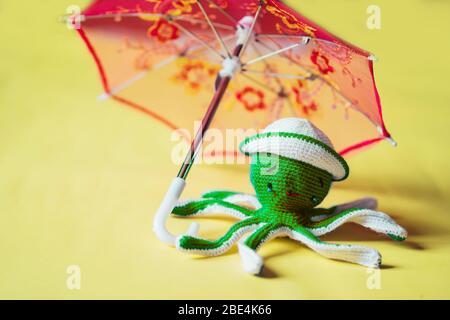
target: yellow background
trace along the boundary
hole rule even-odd
[[[369,195],[378,197],[381,211],[389,213],[408,229],[411,237],[404,243],[395,243],[356,226],[346,226],[324,238],[329,241],[364,244],[379,249],[383,256],[385,266],[381,271],[381,290],[369,290],[366,285],[369,274],[360,266],[324,259],[308,249],[289,240],[276,240],[261,248],[268,270],[265,278],[253,277],[243,273],[237,251],[215,258],[198,258],[180,253],[161,244],[151,232],[152,217],[177,167],[170,162],[170,131],[146,117],[111,101],[97,102],[95,98],[102,90],[95,66],[84,45],[75,33],[57,21],[69,4],[86,5],[86,1],[25,1],[2,0],[0,4],[0,298],[250,298],[254,299],[273,298],[450,298],[449,143],[449,110],[450,2],[409,0],[344,1],[306,0],[289,2],[306,15],[342,37],[377,54],[381,58],[375,67],[387,126],[400,145],[394,149],[386,141],[365,152],[350,158],[351,175],[347,181],[335,185],[325,203],[330,205]],[[246,168],[231,166],[200,166],[193,168],[184,197],[192,197],[209,188],[251,191]],[[203,236],[215,237],[223,233],[232,222],[228,219],[206,219],[199,219]],[[382,30],[369,31],[366,26],[366,7],[374,2],[382,9]],[[68,265],[79,265],[81,269],[81,290],[68,290],[66,286]],[[171,219],[170,226],[173,231],[183,232],[190,221]]]

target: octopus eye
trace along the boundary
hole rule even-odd
[[[324,187],[324,183],[322,179],[323,178],[319,178],[319,182],[321,187]]]
[[[273,192],[273,187],[272,183],[268,183],[267,186],[267,191],[269,192]]]

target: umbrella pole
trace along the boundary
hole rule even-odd
[[[153,229],[159,240],[169,245],[174,245],[176,240],[176,236],[170,233],[166,227],[166,222],[168,217],[178,202],[178,200],[185,187],[187,176],[194,161],[197,153],[202,143],[203,137],[210,125],[229,84],[235,70],[239,65],[239,57],[244,46],[243,43],[238,43],[233,51],[232,57],[228,58],[224,60],[224,67],[218,75],[216,89],[215,93],[203,118],[201,125],[194,138],[191,144],[190,149],[177,175],[172,182],[154,218]],[[199,227],[198,223],[192,223],[187,233],[190,235],[197,235]]]
[[[223,76],[223,78],[219,73],[218,77],[218,81],[215,93],[205,114],[202,120],[201,126],[197,132],[195,137],[191,144],[190,149],[181,167],[177,176],[179,178],[185,179],[186,178],[193,163],[195,159],[197,151],[201,144],[204,135],[209,128],[210,125],[225,93],[231,79],[232,75]],[[238,58],[243,46],[239,45],[234,49],[233,56],[234,58]]]
[[[177,177],[185,180],[195,159],[198,150],[202,143],[203,136],[209,128],[210,125],[218,108],[231,79],[228,75],[227,77],[220,78],[216,91],[204,116],[201,123],[200,127],[197,132],[193,140],[189,151],[178,173]]]

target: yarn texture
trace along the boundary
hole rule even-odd
[[[236,223],[219,239],[211,240],[189,235],[183,235],[177,238],[176,246],[179,251],[211,256],[223,254],[239,241],[239,251],[245,271],[254,274],[260,273],[263,266],[263,260],[256,252],[265,242],[277,237],[288,237],[301,243],[327,258],[346,261],[369,267],[379,267],[381,263],[381,254],[374,249],[357,245],[334,244],[321,241],[319,237],[332,231],[347,222],[355,223],[398,241],[405,240],[408,232],[386,214],[375,210],[377,205],[376,200],[369,198],[362,199],[329,208],[317,208],[327,195],[333,182],[345,179],[349,173],[348,165],[342,157],[334,151],[332,144],[325,134],[307,120],[299,118],[287,118],[278,120],[267,127],[263,133],[245,139],[240,146],[241,151],[251,157],[250,180],[255,191],[255,195],[246,194],[232,191],[216,190],[204,193],[200,199],[194,199],[181,202],[174,208],[172,215],[179,217],[187,217],[210,214],[226,214],[241,220]]]

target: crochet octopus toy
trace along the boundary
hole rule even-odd
[[[321,241],[319,237],[334,230],[346,222],[357,223],[376,232],[382,233],[394,240],[401,241],[407,238],[407,232],[386,214],[375,210],[377,203],[375,199],[367,198],[328,208],[316,208],[327,195],[333,181],[341,181],[348,177],[349,171],[346,161],[336,152],[327,136],[310,122],[300,118],[287,118],[278,120],[270,125],[261,133],[245,139],[240,146],[240,151],[251,157],[250,177],[256,196],[237,192],[225,191],[211,191],[204,194],[198,199],[181,202],[174,208],[172,215],[179,217],[188,217],[214,213],[230,215],[240,220],[236,223],[219,239],[209,240],[190,235],[179,236],[176,241],[177,249],[191,253],[212,256],[223,254],[245,235],[250,234],[237,244],[245,272],[259,275],[263,266],[263,260],[255,251],[272,238],[285,236],[302,243],[318,253],[328,258],[347,261],[369,267],[379,267],[381,263],[381,255],[374,249],[358,245],[334,244]]]

